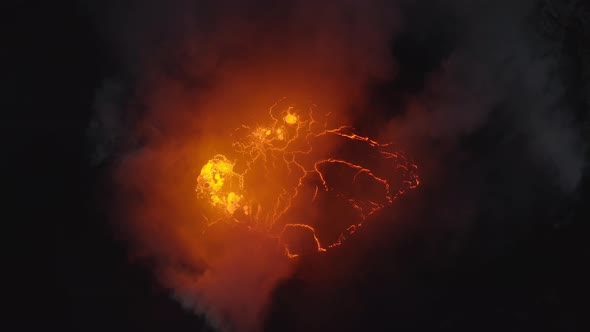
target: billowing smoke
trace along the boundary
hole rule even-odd
[[[522,1],[518,3],[482,1],[473,2],[451,1],[445,9],[446,14],[454,17],[453,42],[455,46],[444,58],[440,58],[439,67],[426,76],[424,89],[408,98],[406,111],[401,117],[393,119],[388,130],[395,138],[418,144],[433,140],[450,141],[465,137],[487,126],[494,117],[505,116],[503,135],[520,135],[518,139],[524,142],[523,151],[538,163],[537,168],[542,168],[552,174],[546,180],[557,185],[567,193],[575,189],[582,176],[583,164],[583,148],[581,138],[581,128],[576,127],[572,105],[565,99],[567,78],[562,70],[566,59],[560,56],[563,40],[553,43],[543,39],[534,23],[540,19],[533,17],[541,4],[537,1]],[[408,29],[413,29],[410,22]]]
[[[97,95],[97,115],[89,131],[98,143],[96,162],[114,158],[117,224],[131,244],[133,255],[153,262],[158,277],[188,309],[205,314],[219,329],[246,331],[259,329],[272,290],[278,281],[289,276],[292,267],[287,258],[276,249],[276,243],[214,227],[204,230],[194,191],[199,169],[210,156],[224,152],[221,142],[227,142],[227,129],[262,121],[270,105],[284,96],[306,104],[315,103],[334,120],[349,122],[366,103],[367,88],[371,83],[392,77],[395,68],[390,59],[389,43],[398,25],[396,8],[387,1],[340,1],[334,4],[311,1],[116,1],[93,5],[101,28],[123,70],[118,77],[108,80]],[[208,235],[196,240],[205,230]]]
[[[420,47],[434,56],[419,67],[423,69],[428,62],[431,70],[423,72],[419,88],[401,87],[407,91],[402,98],[403,111],[390,119],[386,128],[381,128],[383,136],[408,146],[423,164],[424,181],[439,200],[427,209],[431,212],[427,218],[440,225],[460,224],[462,228],[477,221],[476,227],[485,234],[482,246],[507,247],[517,229],[525,229],[539,222],[559,223],[567,221],[554,213],[565,197],[575,194],[585,168],[584,151],[580,114],[587,114],[587,104],[577,102],[572,96],[583,94],[572,82],[571,61],[563,52],[564,39],[550,40],[538,26],[547,20],[544,10],[548,4],[543,1],[524,1],[516,3],[505,1],[451,1],[443,5],[414,3],[406,7],[408,14],[418,18],[416,22],[406,22],[407,35],[427,43],[409,52],[419,52]],[[434,8],[440,10],[436,20],[426,23],[425,13]]]
[[[195,235],[204,231],[194,219],[201,214],[194,202],[194,186],[200,164],[219,151],[218,142],[225,130],[259,118],[260,112],[282,96],[313,102],[342,121],[360,124],[361,128],[404,146],[422,167],[424,194],[416,197],[422,204],[409,204],[403,215],[428,218],[459,233],[476,222],[495,232],[488,241],[506,240],[511,229],[536,222],[535,218],[554,207],[549,203],[541,211],[532,207],[574,193],[585,170],[580,128],[575,125],[574,109],[587,106],[572,105],[567,98],[567,60],[559,57],[558,45],[539,35],[533,20],[539,1],[398,1],[275,1],[137,1],[130,0],[95,3],[92,8],[122,72],[107,82],[97,95],[97,114],[89,130],[97,145],[96,162],[112,161],[116,181],[117,225],[131,245],[133,255],[151,261],[158,277],[188,309],[205,314],[221,329],[246,331],[260,329],[275,285],[292,275],[294,267],[265,239],[249,238],[220,229],[208,230],[207,241],[195,242]]]

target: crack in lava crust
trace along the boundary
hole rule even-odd
[[[340,245],[360,228],[369,216],[389,205],[407,190],[419,186],[418,166],[407,159],[403,153],[395,149],[393,143],[381,143],[371,138],[358,135],[350,126],[328,127],[329,112],[318,119],[313,106],[303,110],[283,99],[270,108],[268,112],[270,120],[267,124],[253,126],[243,125],[232,133],[231,153],[216,155],[201,167],[196,188],[197,196],[206,206],[203,216],[209,226],[221,222],[246,226],[250,230],[261,232],[278,239],[286,255],[291,258],[309,252],[322,252]],[[309,210],[318,208],[318,197],[323,194],[338,202],[336,209],[350,209],[352,217],[344,222],[349,224],[332,240],[322,240],[317,231],[314,221],[294,222]],[[317,147],[326,147],[333,152],[327,153]]]

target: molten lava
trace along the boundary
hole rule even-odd
[[[199,196],[210,200],[211,204],[215,207],[222,209],[229,216],[233,215],[235,211],[239,208],[242,197],[238,192],[243,191],[243,177],[233,171],[234,164],[229,161],[224,155],[216,155],[213,159],[209,160],[202,168],[199,176],[197,180],[197,192]]]
[[[418,186],[417,166],[406,159],[402,152],[394,150],[392,144],[384,144],[370,138],[358,135],[350,127],[342,126],[331,129],[327,127],[327,113],[321,122],[313,116],[313,108],[303,111],[283,100],[269,109],[270,123],[252,127],[244,125],[234,131],[231,155],[217,154],[203,166],[198,177],[196,191],[199,199],[206,201],[209,207],[204,215],[209,225],[219,222],[235,223],[279,239],[289,257],[296,257],[299,253],[321,252],[339,245],[357,230],[368,217],[388,205],[407,190]],[[341,213],[345,223],[333,240],[321,240],[316,228],[321,222],[317,216],[309,215],[311,210],[317,209],[328,205],[331,211],[320,214],[334,216]],[[332,144],[341,148],[328,155],[316,151],[315,146],[323,144]],[[339,226],[331,227],[324,222],[319,233],[328,234]],[[322,192],[327,198],[317,199]],[[344,141],[353,146],[341,146]],[[320,242],[328,243],[324,248]]]

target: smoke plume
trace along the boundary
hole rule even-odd
[[[527,1],[516,3],[500,1],[451,1],[440,7],[440,19],[424,26],[426,18],[406,23],[404,29],[429,41],[438,36],[431,45],[423,45],[424,51],[436,54],[432,71],[424,73],[421,87],[403,95],[403,111],[391,118],[385,128],[381,128],[382,136],[409,147],[423,166],[424,179],[433,195],[442,199],[429,208],[431,212],[427,218],[441,225],[461,225],[477,223],[485,235],[481,242],[493,246],[507,246],[516,229],[528,228],[539,222],[560,224],[566,220],[556,214],[564,198],[575,194],[585,168],[581,121],[575,117],[577,112],[587,113],[588,105],[573,102],[571,96],[576,94],[571,75],[566,69],[571,60],[562,53],[563,41],[552,41],[539,32],[538,24],[544,20],[540,11],[543,1]],[[434,5],[414,2],[407,13],[423,13]]]
[[[194,186],[200,164],[219,151],[217,143],[227,128],[258,120],[271,103],[285,96],[316,104],[343,122],[353,123],[368,118],[381,119],[363,128],[405,147],[423,168],[425,192],[440,199],[426,202],[415,214],[461,230],[476,221],[505,235],[505,223],[517,220],[525,225],[536,216],[529,207],[539,203],[538,194],[556,198],[575,192],[584,169],[581,129],[576,126],[565,92],[563,62],[555,53],[556,46],[539,36],[529,19],[539,2],[531,1],[417,1],[337,1],[191,1],[187,0],[155,1],[103,1],[90,6],[120,68],[119,76],[106,82],[96,98],[97,113],[89,132],[97,145],[96,162],[112,161],[117,189],[117,226],[131,245],[133,255],[151,261],[158,277],[188,309],[205,314],[222,330],[251,331],[261,329],[274,287],[294,273],[292,264],[272,249],[275,243],[222,229],[208,229],[206,240],[195,242],[195,235],[205,232],[194,219],[201,215],[194,201]],[[375,96],[373,88],[386,85],[384,102]],[[405,66],[415,65],[422,73],[407,73]],[[407,59],[404,48],[418,59]],[[404,44],[404,38],[414,41],[414,46]]]
[[[400,118],[393,119],[385,131],[398,140],[420,144],[434,140],[450,141],[465,137],[489,125],[490,119],[502,113],[506,118],[501,125],[506,127],[502,135],[522,135],[526,145],[525,150],[539,165],[535,166],[553,174],[547,180],[559,186],[566,193],[575,189],[581,178],[583,167],[583,151],[580,128],[576,127],[572,106],[565,98],[567,78],[561,70],[567,60],[560,56],[559,43],[551,43],[542,37],[535,28],[533,19],[538,1],[523,1],[518,3],[482,1],[473,2],[451,1],[447,10],[454,19],[455,30],[453,36],[455,48],[440,60],[440,66],[426,77],[424,90],[407,98],[406,111]],[[413,29],[410,22],[406,29]]]
[[[212,155],[220,153],[218,141],[228,139],[217,135],[242,124],[260,120],[272,103],[284,96],[306,103],[314,102],[335,119],[349,122],[366,103],[366,88],[373,82],[391,78],[395,69],[390,59],[389,42],[398,24],[396,8],[385,1],[341,1],[337,4],[309,1],[174,1],[124,1],[92,6],[100,26],[123,72],[120,76],[107,82],[97,95],[97,115],[90,128],[90,134],[98,143],[96,162],[114,158],[119,216],[117,224],[131,244],[134,256],[151,259],[160,279],[188,309],[206,314],[219,329],[246,331],[259,329],[272,290],[278,281],[290,275],[291,266],[284,256],[277,254],[273,243],[266,243],[264,239],[248,239],[224,229],[207,229],[206,240],[196,241],[194,235],[205,232],[195,219],[201,216],[195,203],[194,188],[200,165]]]

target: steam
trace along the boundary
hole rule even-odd
[[[505,127],[501,135],[521,135],[527,146],[522,149],[538,164],[528,166],[539,169],[549,174],[546,179],[566,193],[574,191],[581,179],[584,165],[581,129],[574,122],[573,112],[565,97],[566,90],[564,73],[560,70],[566,60],[560,54],[559,44],[553,44],[541,38],[532,23],[538,1],[524,1],[519,3],[483,1],[472,2],[462,1],[453,1],[449,10],[463,28],[469,28],[455,35],[457,47],[441,63],[439,68],[428,77],[425,90],[409,98],[407,110],[401,119],[397,117],[390,122],[387,136],[416,145],[427,144],[433,140],[454,141],[477,132],[489,125],[490,118],[502,114]]]

